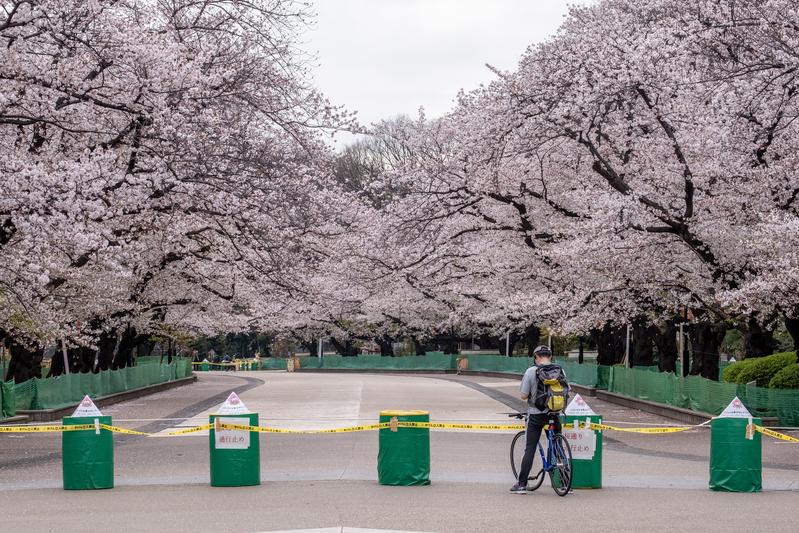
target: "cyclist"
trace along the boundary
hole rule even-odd
[[[518,480],[509,491],[516,494],[527,494],[527,483],[538,443],[543,429],[550,421],[554,421],[556,434],[561,432],[561,426],[559,417],[550,413],[548,409],[539,409],[535,404],[538,379],[537,375],[539,367],[552,364],[552,353],[549,347],[544,344],[535,348],[533,353],[535,366],[528,368],[523,377],[520,388],[521,399],[527,401],[528,405],[527,414],[526,443],[524,456],[520,468]]]

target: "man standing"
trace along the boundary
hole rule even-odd
[[[536,407],[537,393],[540,393],[538,374],[540,368],[548,365],[552,366],[552,352],[548,346],[543,345],[535,348],[533,353],[535,366],[528,368],[523,377],[520,388],[521,399],[527,401],[528,405],[527,411],[528,415],[526,433],[526,446],[517,481],[509,491],[516,494],[527,494],[527,483],[538,443],[543,429],[550,421],[554,421],[556,434],[561,432],[561,425],[558,412],[553,412],[539,401]],[[563,376],[565,382],[565,372]]]

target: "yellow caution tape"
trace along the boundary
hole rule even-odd
[[[247,431],[265,433],[298,434],[312,434],[335,433],[357,432],[377,430],[390,427],[388,423],[355,426],[342,428],[315,430],[298,430],[282,429],[258,426],[219,423],[219,429],[230,430]]]
[[[597,430],[607,430],[633,433],[650,434],[662,434],[682,432],[698,427],[698,425],[694,426],[664,427],[651,427],[625,428],[612,426],[603,424],[591,423],[590,425],[590,429]],[[580,425],[583,429],[586,425],[582,423]]]
[[[46,432],[67,432],[72,431],[95,430],[96,428],[94,424],[81,424],[79,425],[38,425],[16,426],[6,426],[0,425],[0,433],[23,433]]]
[[[525,426],[521,424],[504,425],[486,424],[470,424],[448,423],[424,422],[409,422],[401,421],[397,423],[397,427],[416,428],[443,429],[458,429],[481,430],[524,430]]]
[[[780,440],[799,443],[799,438],[797,438],[774,431],[755,424],[755,430],[763,434]]]
[[[100,424],[101,428],[117,433],[136,435],[142,435],[149,436],[150,434],[133,430],[118,427],[104,424]]]
[[[452,429],[484,431],[517,431],[526,429],[524,424],[478,424],[400,421],[329,429],[307,430],[298,430],[224,423],[219,418],[218,429],[281,434],[321,434],[358,432],[397,428]],[[578,427],[582,429],[588,428],[598,431],[604,430],[646,434],[664,434],[682,432],[702,426],[707,423],[691,426],[661,427],[618,427],[605,424],[578,422]],[[57,425],[47,426],[42,425],[26,426],[0,426],[0,433],[19,432],[23,433],[92,430],[97,428],[93,423],[68,426]],[[213,423],[171,431],[164,436],[180,436],[213,429]],[[755,425],[758,432],[786,441],[799,442],[799,439],[775,432]],[[136,435],[150,435],[146,433],[104,424],[99,424],[102,429],[118,433]],[[574,423],[564,424],[564,428],[574,427]]]
[[[175,436],[184,435],[211,429],[214,426],[211,424],[204,425],[178,430],[171,432],[167,433],[166,436]]]

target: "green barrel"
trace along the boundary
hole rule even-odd
[[[260,485],[260,454],[259,437],[260,433],[256,432],[232,431],[221,431],[218,436],[213,426],[209,432],[210,466],[210,485],[217,487],[227,487]],[[258,413],[247,413],[232,415],[221,415],[213,414],[209,416],[209,422],[213,425],[216,418],[231,424],[257,426],[259,422]]]
[[[563,432],[571,447],[573,457],[572,466],[572,488],[602,488],[602,430],[587,430],[573,431],[573,421],[585,422],[587,417],[592,423],[602,424],[602,415],[592,415],[574,416],[564,415]],[[590,437],[591,433],[595,434],[594,438]],[[593,454],[589,453],[593,447]]]
[[[209,363],[205,362],[203,362],[200,366],[200,370],[205,372],[209,371],[210,366]]]
[[[62,432],[62,455],[63,487],[67,490],[105,489],[114,487],[113,437],[112,432],[104,429],[97,434],[96,430],[68,431]],[[97,417],[64,417],[63,426],[90,424],[94,424],[97,419],[102,424],[111,425],[113,419],[109,416]]]
[[[734,492],[758,492],[762,490],[762,467],[761,434],[755,431],[752,440],[746,439],[747,418],[714,418],[711,423],[711,438],[709,484],[710,490]],[[761,425],[761,418],[752,418],[753,424]]]
[[[379,483],[383,485],[412,486],[417,485],[429,485],[430,463],[430,447],[429,428],[406,428],[398,427],[394,432],[391,428],[379,429],[378,475]],[[425,411],[381,411],[380,416],[380,423],[390,423],[392,418],[396,417],[398,422],[429,422],[429,413]]]

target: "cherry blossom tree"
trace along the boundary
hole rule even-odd
[[[192,326],[236,327],[253,318],[245,312],[231,313],[232,307],[258,304],[257,291],[292,292],[300,283],[297,272],[314,257],[306,242],[321,226],[314,193],[327,173],[328,155],[318,128],[339,126],[350,121],[306,84],[305,59],[293,45],[309,15],[304,4],[280,0],[247,1],[223,0],[155,2],[130,0],[121,2],[3,1],[0,13],[0,149],[4,153],[0,167],[4,185],[0,199],[0,252],[3,258],[0,328],[18,342],[41,345],[62,338],[77,351],[98,339],[105,348],[100,366],[125,366],[131,359],[118,345],[169,324],[186,324],[184,317],[193,317]],[[122,351],[123,357],[107,359],[108,353]]]

